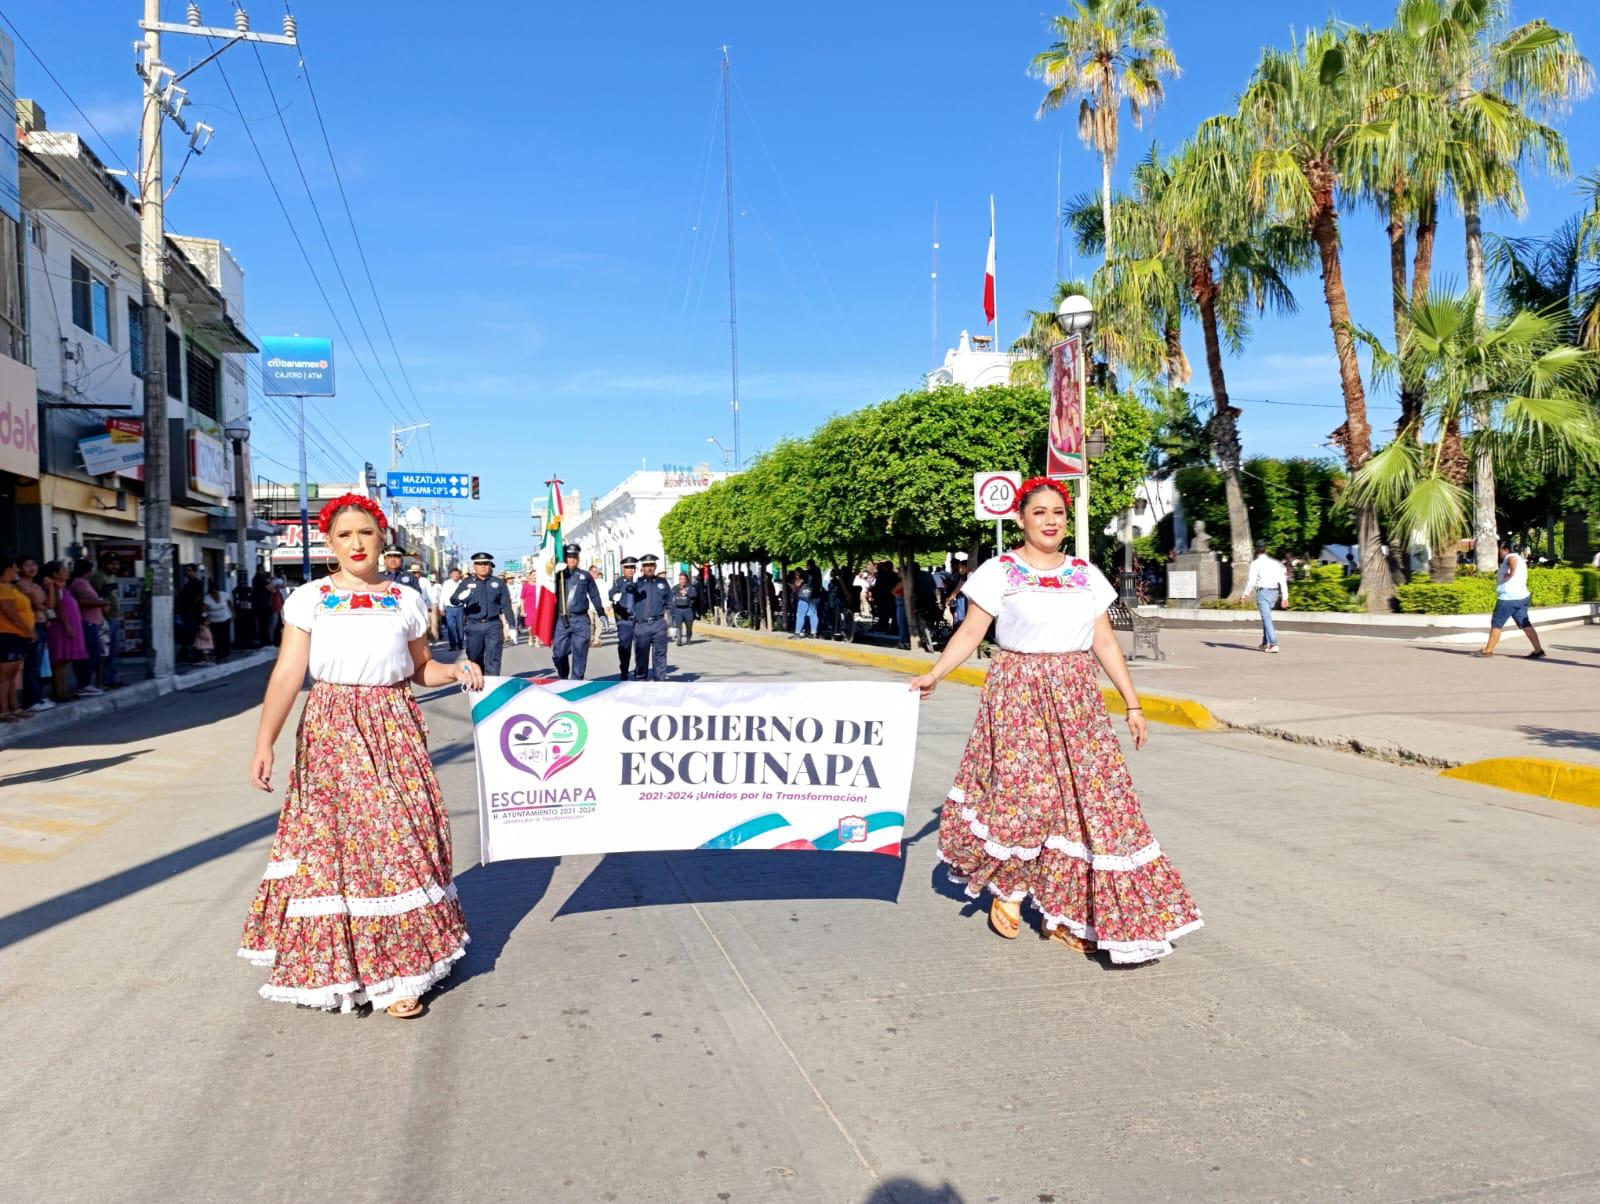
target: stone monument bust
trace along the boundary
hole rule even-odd
[[[1194,523],[1194,529],[1190,544],[1190,551],[1194,553],[1209,553],[1211,549],[1210,539],[1206,531],[1204,520],[1196,519]]]

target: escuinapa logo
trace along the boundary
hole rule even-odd
[[[588,726],[582,716],[572,711],[563,711],[544,721],[527,714],[512,715],[501,727],[500,748],[508,764],[546,783],[557,774],[575,763],[582,755],[587,742]]]

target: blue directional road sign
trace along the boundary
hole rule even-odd
[[[387,477],[388,492],[392,496],[405,496],[459,498],[471,498],[471,478],[469,474],[413,472],[388,472]]]

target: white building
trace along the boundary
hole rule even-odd
[[[569,511],[565,531],[566,542],[581,544],[583,566],[599,564],[606,580],[617,576],[623,556],[640,556],[653,552],[666,566],[665,551],[659,528],[660,521],[681,498],[697,493],[732,474],[712,471],[706,463],[695,466],[669,466],[663,470],[638,470],[593,502],[588,510],[574,518],[575,511]]]
[[[958,347],[947,351],[942,365],[927,375],[926,380],[928,389],[951,385],[958,385],[970,391],[980,388],[1009,383],[1012,365],[1026,358],[1022,353],[997,351],[990,348],[988,336],[978,336],[975,340],[968,331],[962,330]]]
[[[24,271],[38,403],[40,469],[37,484],[18,491],[18,503],[35,507],[44,559],[118,551],[131,581],[143,572],[144,332],[137,201],[76,134],[44,129],[42,112],[30,104],[20,143],[20,192],[25,224]],[[222,427],[248,412],[245,356],[258,350],[244,332],[242,268],[215,239],[166,237],[168,308],[165,346],[172,533],[179,563],[199,563],[208,578],[223,581],[234,560],[234,455]]]

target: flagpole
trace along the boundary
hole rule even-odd
[[[998,304],[998,250],[996,232],[994,197],[992,193],[990,197],[991,221],[991,243],[995,246],[994,299],[993,346],[995,350],[1000,350],[1000,339],[999,335],[1000,327],[1000,308]]]

